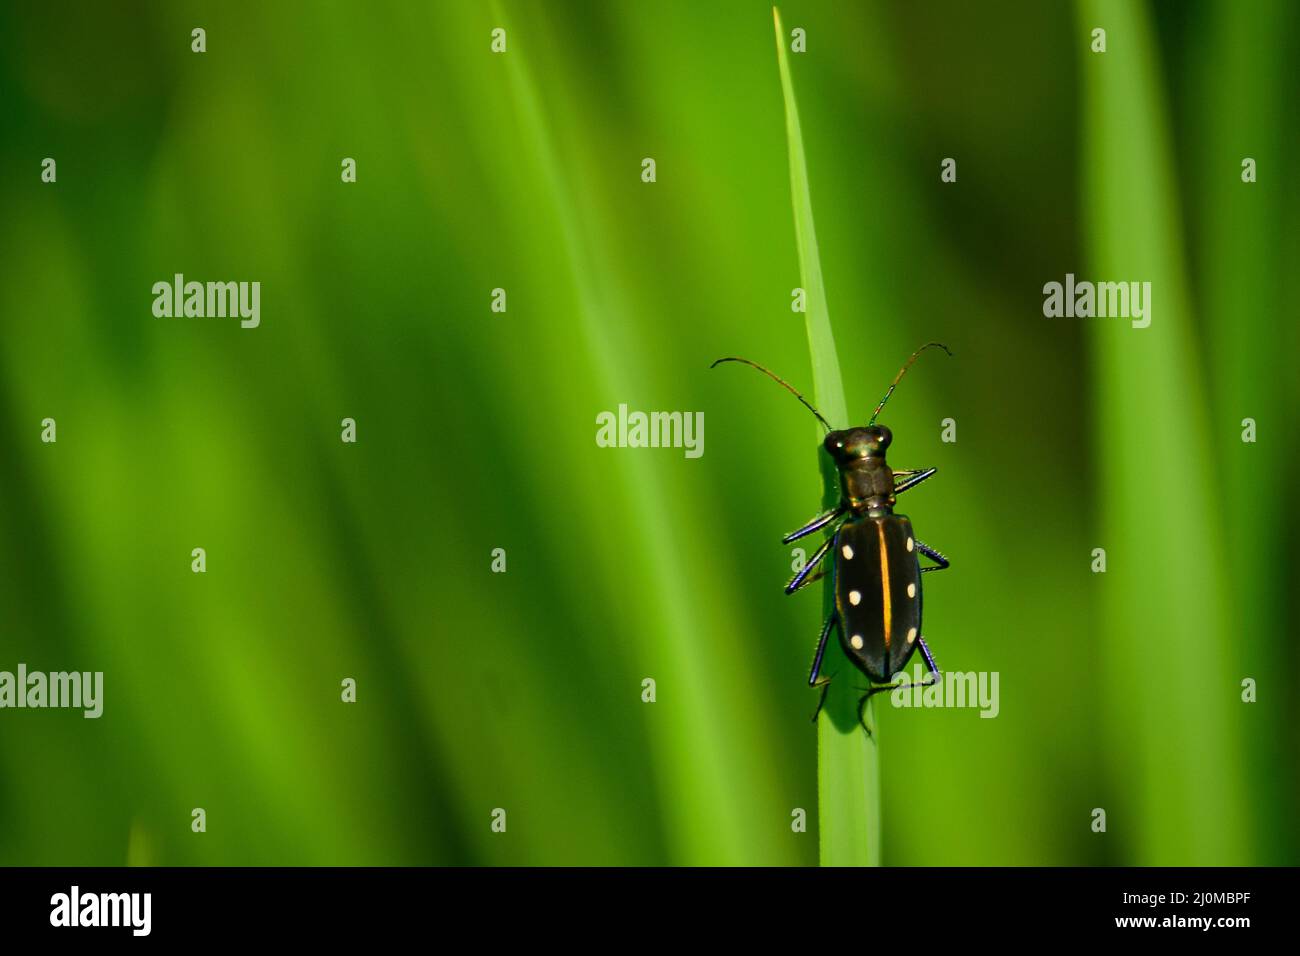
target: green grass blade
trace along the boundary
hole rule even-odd
[[[1107,28],[1109,51],[1083,56],[1084,190],[1090,281],[1150,281],[1149,328],[1131,328],[1128,319],[1088,319],[1099,386],[1094,393],[1101,509],[1096,542],[1108,552],[1108,572],[1098,580],[1109,744],[1109,831],[1114,838],[1116,862],[1151,865],[1233,865],[1247,856],[1239,748],[1233,734],[1238,678],[1226,643],[1236,634],[1228,625],[1223,511],[1211,448],[1236,436],[1231,427],[1209,422],[1207,389],[1199,366],[1180,236],[1182,232],[1168,125],[1158,81],[1157,51],[1144,4],[1094,0],[1079,6],[1082,36],[1098,25]]]
[[[655,777],[662,789],[665,827],[671,861],[688,865],[751,865],[792,862],[794,856],[778,829],[765,823],[784,810],[766,759],[764,714],[752,712],[753,678],[738,659],[740,648],[726,642],[739,640],[715,616],[732,603],[716,591],[706,594],[693,585],[705,573],[673,531],[680,523],[709,535],[708,517],[690,512],[684,499],[673,500],[662,470],[632,457],[622,457],[610,507],[622,516],[620,537],[638,542],[640,593],[618,597],[642,638],[636,673],[655,675],[664,697],[647,720],[647,736]],[[544,98],[556,90],[540,82],[523,45],[511,50],[504,64],[527,142],[547,201],[551,204],[578,306],[575,317],[587,351],[596,358],[590,373],[601,395],[615,396],[655,377],[646,357],[651,352],[606,317],[633,313],[618,285],[607,281],[599,250],[614,245],[594,212],[585,204],[554,134]],[[493,5],[495,21],[510,24],[499,6]],[[716,639],[698,640],[699,633],[714,635]]]
[[[1287,52],[1298,12],[1284,0],[1267,0],[1248,9],[1225,5],[1213,9],[1202,40],[1202,94],[1193,100],[1206,121],[1197,160],[1201,172],[1192,194],[1201,196],[1205,228],[1198,231],[1206,356],[1215,375],[1215,422],[1229,437],[1247,415],[1262,425],[1292,418],[1285,395],[1297,334],[1279,329],[1276,316],[1286,314],[1286,207],[1280,195],[1287,188],[1273,176],[1248,184],[1241,180],[1241,161],[1249,154],[1265,169],[1286,152],[1284,125],[1275,121],[1286,109]],[[1285,606],[1288,578],[1266,569],[1287,567],[1289,534],[1278,516],[1286,513],[1289,488],[1287,465],[1296,455],[1284,440],[1222,442],[1223,500],[1233,502],[1233,519],[1227,526],[1229,563],[1236,568],[1262,568],[1233,580],[1234,612],[1239,634],[1262,635],[1277,629],[1277,609]],[[1282,729],[1290,725],[1280,699],[1273,714],[1250,705],[1247,787],[1252,796],[1253,859],[1283,865],[1297,857],[1297,833],[1273,823],[1287,814],[1291,803],[1270,781],[1289,759]],[[1283,672],[1288,664],[1279,644],[1255,639],[1242,642],[1237,653],[1242,676]]]
[[[858,725],[855,698],[846,679],[834,682],[818,722],[818,763],[820,858],[823,866],[879,865],[880,855],[880,779],[876,748]],[[820,265],[799,115],[792,83],[780,11],[773,9],[779,69],[785,106],[792,200],[802,283],[806,293],[805,321],[813,370],[814,402],[825,418],[838,428],[847,424],[847,410]],[[839,498],[832,467],[823,454],[820,458],[827,505]],[[840,651],[837,646],[827,648],[826,671],[834,672]],[[829,613],[833,598],[829,576],[824,591],[823,614]]]

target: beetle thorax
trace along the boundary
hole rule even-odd
[[[891,513],[895,502],[893,473],[883,456],[869,456],[839,465],[842,495],[846,503],[856,512],[861,514],[880,515]]]

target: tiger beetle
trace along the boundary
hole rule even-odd
[[[950,567],[947,558],[915,537],[908,517],[894,513],[895,497],[930,478],[938,469],[892,470],[885,459],[892,437],[890,429],[875,422],[899,382],[920,353],[934,346],[952,355],[945,345],[933,341],[917,349],[900,369],[866,426],[836,430],[795,388],[761,365],[741,357],[720,358],[711,365],[737,361],[759,370],[792,393],[827,429],[824,446],[837,468],[841,493],[838,505],[782,538],[786,545],[834,525],[832,533],[785,587],[787,596],[824,576],[826,570],[811,574],[833,549],[834,608],[822,627],[809,676],[809,686],[822,689],[813,721],[822,710],[831,679],[820,672],[831,628],[837,628],[845,655],[872,682],[858,703],[858,720],[870,736],[865,719],[866,704],[875,693],[896,689],[890,677],[902,671],[918,646],[930,673],[917,687],[936,684],[941,674],[921,632],[922,610],[921,574]],[[921,568],[919,558],[923,553],[936,564]]]

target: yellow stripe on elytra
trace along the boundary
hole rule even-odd
[[[882,589],[883,631],[884,646],[887,654],[890,648],[891,634],[891,622],[892,618],[889,569],[884,526],[882,522],[878,522],[877,526],[879,538],[880,554],[880,569]]]

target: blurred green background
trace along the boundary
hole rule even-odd
[[[771,11],[765,3],[29,3],[0,13],[0,669],[105,671],[105,713],[0,710],[0,864],[814,864],[817,860],[815,695],[804,686],[821,610],[815,595],[782,596],[792,556],[778,541],[820,503],[815,423],[791,398],[746,369],[707,369],[718,355],[747,355],[810,390],[807,338],[789,299],[799,281]],[[899,504],[954,569],[927,580],[926,637],[944,669],[1000,672],[1001,711],[878,709],[886,864],[1288,864],[1297,862],[1296,566],[1284,550],[1299,532],[1295,297],[1300,192],[1295,189],[1298,10],[1289,2],[1042,4],[788,2],[784,25],[806,30],[808,52],[792,57],[826,286],[850,406],[863,421],[908,352],[934,338],[955,351],[919,361],[889,406],[895,467],[939,466],[939,475]],[[193,279],[262,282],[261,328],[218,319],[154,319],[151,285],[180,272]],[[1065,277],[1153,282],[1153,325],[1042,316],[1042,286]],[[618,407],[705,412],[705,454],[596,447],[595,415]],[[342,678],[358,680],[358,702],[340,703]],[[341,158],[357,159],[358,182],[340,182]],[[507,54],[489,51],[492,28],[507,29]],[[1241,183],[1242,157],[1258,161],[1258,183]],[[190,52],[191,28],[207,29],[207,53]],[[40,442],[42,418],[57,419],[58,443]],[[958,182],[940,183],[942,158],[957,159]],[[357,444],[340,442],[342,418],[357,419]],[[190,573],[192,548],[207,549],[207,573]],[[190,832],[191,808],[207,810],[207,833]],[[57,184],[39,181],[45,156],[57,159]],[[1089,52],[1095,26],[1107,29],[1107,53]],[[791,832],[793,809],[809,811],[808,833]],[[508,312],[489,311],[495,287],[507,289]],[[1242,679],[1257,680],[1258,702],[1241,703]],[[657,183],[641,182],[642,158],[657,160]],[[507,809],[507,833],[491,832],[492,809]],[[1244,417],[1257,420],[1258,442],[1240,441]],[[1107,573],[1090,572],[1095,547],[1107,549]]]

